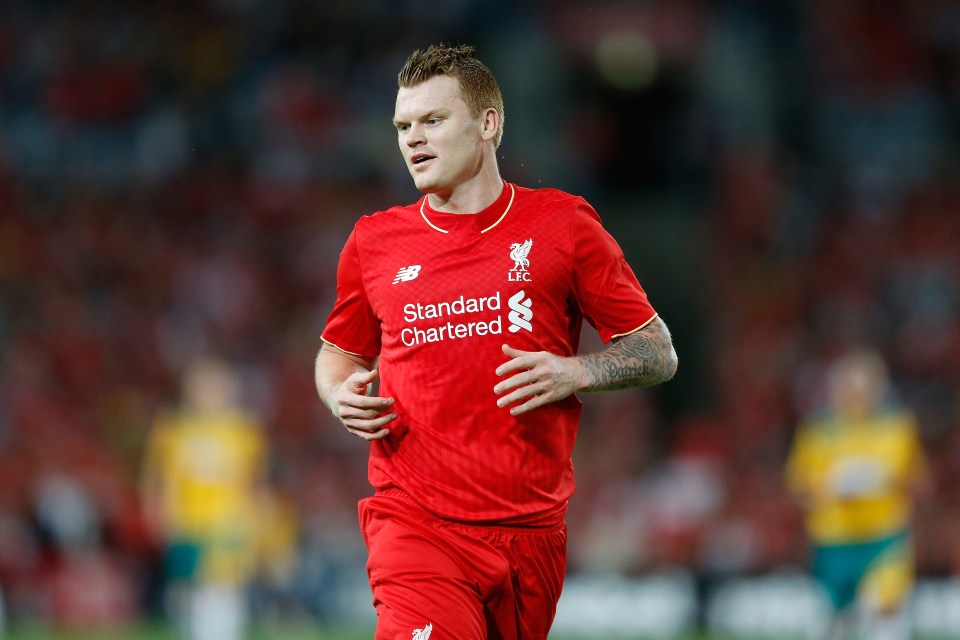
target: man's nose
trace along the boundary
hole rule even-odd
[[[405,141],[408,146],[415,146],[424,142],[425,140],[423,125],[413,124],[408,130],[405,137]]]

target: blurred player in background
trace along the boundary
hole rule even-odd
[[[798,495],[805,510],[807,530],[813,546],[813,574],[826,591],[836,612],[828,636],[835,639],[859,637],[865,640],[904,640],[911,635],[902,608],[913,587],[914,570],[909,529],[914,494],[928,483],[914,416],[893,402],[886,367],[879,355],[871,351],[854,351],[839,358],[829,369],[827,384],[829,406],[823,414],[814,417],[799,428],[787,465],[788,486]]]
[[[601,391],[657,384],[673,377],[677,362],[668,328],[655,312],[617,243],[604,229],[594,209],[584,199],[553,189],[528,189],[502,180],[495,155],[503,130],[503,100],[494,77],[468,47],[432,46],[409,56],[399,75],[394,119],[400,150],[416,187],[426,195],[419,201],[360,218],[340,256],[336,304],[328,319],[315,371],[319,396],[350,432],[370,442],[369,478],[377,493],[360,504],[361,529],[369,552],[368,573],[378,614],[378,640],[544,640],[552,623],[566,568],[565,511],[574,486],[571,456],[580,415],[576,391]],[[576,356],[581,325],[585,316],[609,345],[599,353]],[[379,377],[379,394],[371,391]]]
[[[246,589],[256,570],[260,538],[259,515],[267,498],[265,491],[266,444],[260,424],[240,407],[240,385],[237,373],[224,362],[205,358],[193,364],[184,375],[182,406],[159,418],[149,439],[143,474],[144,503],[148,519],[165,545],[165,571],[167,604],[184,640],[238,640],[244,635],[248,617]]]

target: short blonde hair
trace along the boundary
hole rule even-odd
[[[458,80],[462,97],[473,117],[478,117],[488,108],[494,108],[500,117],[493,144],[498,147],[502,138],[505,113],[501,91],[492,73],[475,55],[475,48],[468,45],[451,46],[440,44],[430,46],[425,50],[415,50],[407,59],[398,75],[398,88],[411,88],[433,77],[440,76],[449,76]]]

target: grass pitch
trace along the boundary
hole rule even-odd
[[[7,640],[178,640],[176,633],[167,625],[146,625],[109,631],[100,630],[88,632],[76,632],[59,631],[41,627],[29,627],[19,626],[0,633],[0,638]],[[373,636],[373,628],[315,627],[311,626],[297,629],[254,629],[247,640],[371,640]],[[592,638],[563,635],[551,635],[551,640],[597,640]],[[681,640],[723,640],[703,635],[693,635]]]

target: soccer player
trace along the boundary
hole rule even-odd
[[[247,618],[246,589],[256,570],[261,530],[260,511],[264,507],[267,445],[260,424],[239,406],[239,382],[236,372],[222,361],[205,357],[190,366],[184,377],[182,406],[160,417],[150,435],[143,472],[143,496],[147,518],[165,545],[166,599],[182,640],[240,640],[245,634]]]
[[[668,329],[657,315],[618,246],[586,200],[554,189],[528,189],[501,179],[495,153],[503,132],[503,99],[493,75],[468,46],[433,46],[413,52],[400,71],[394,117],[399,147],[416,187],[426,195],[414,203],[360,218],[340,255],[336,303],[328,318],[316,364],[316,382],[320,397],[349,432],[371,443],[368,473],[376,494],[360,502],[360,526],[369,552],[367,568],[378,616],[378,640],[543,640],[552,624],[566,568],[565,510],[575,487],[571,459],[581,408],[573,393],[653,385],[671,379],[678,364]],[[583,317],[609,345],[599,353],[576,356]]]
[[[892,401],[886,367],[879,355],[871,351],[855,351],[842,356],[830,367],[827,379],[829,407],[799,427],[787,464],[788,483],[805,508],[807,532],[813,546],[813,575],[825,590],[836,612],[827,636],[838,639],[850,637],[853,627],[860,622],[864,640],[904,640],[910,636],[901,608],[912,588],[914,573],[909,532],[913,494],[926,486],[925,463],[913,415]]]

